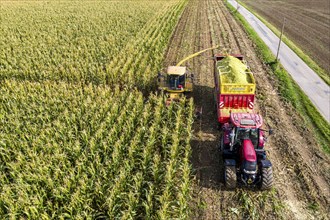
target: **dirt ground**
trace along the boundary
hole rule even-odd
[[[330,2],[327,0],[302,1],[296,0],[241,0],[245,3],[279,30],[281,29],[284,16],[286,19],[284,34],[322,67],[330,76]]]
[[[202,107],[203,112],[201,120],[196,120],[194,126],[194,137],[192,143],[192,166],[195,174],[194,201],[192,205],[194,209],[192,219],[276,219],[280,218],[289,219],[327,219],[330,212],[330,158],[320,149],[310,131],[305,128],[301,118],[295,114],[295,110],[278,98],[277,83],[270,71],[258,57],[255,51],[255,47],[240,25],[232,16],[221,0],[190,0],[183,14],[172,38],[166,55],[165,66],[176,63],[189,54],[212,46],[220,44],[221,48],[206,53],[189,61],[185,64],[195,74],[193,95],[196,106]],[[217,125],[213,96],[214,80],[213,82],[214,64],[212,58],[215,53],[240,53],[244,55],[255,76],[257,83],[257,110],[264,118],[265,128],[273,127],[275,134],[269,137],[267,146],[269,158],[273,164],[275,184],[273,190],[266,192],[244,189],[229,191],[224,188],[222,173],[223,166],[218,147],[220,135]]]

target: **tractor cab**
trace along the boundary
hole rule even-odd
[[[227,133],[227,137],[231,137],[225,141],[229,144],[231,152],[241,146],[244,140],[250,140],[252,144],[255,149],[263,148],[264,144],[264,133],[262,129],[259,128],[262,126],[262,118],[260,115],[252,113],[232,113],[230,117],[230,122],[224,126],[225,133]],[[229,132],[230,129],[230,134]]]
[[[258,148],[258,144],[259,140],[258,141],[259,133],[259,129],[257,128],[249,128],[236,127],[234,130],[233,139],[231,145],[240,144],[242,141],[247,140],[251,140],[252,144],[255,147],[253,148]]]

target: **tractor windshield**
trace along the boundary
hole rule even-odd
[[[240,142],[246,139],[250,139],[253,144],[256,149],[258,145],[258,139],[259,139],[258,135],[259,133],[258,129],[254,128],[237,128],[236,131],[236,142]]]

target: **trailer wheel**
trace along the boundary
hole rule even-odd
[[[225,166],[225,184],[226,188],[231,189],[237,188],[236,187],[237,181],[236,168],[235,166]]]
[[[261,173],[261,190],[267,190],[271,188],[273,184],[273,178],[272,167],[267,167],[269,168],[262,168]]]

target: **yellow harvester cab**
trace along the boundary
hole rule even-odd
[[[186,94],[192,92],[193,90],[193,74],[189,72],[185,66],[169,66],[167,69],[166,73],[159,73],[158,78],[159,91],[160,90],[161,90],[168,94],[170,101],[175,100],[179,100],[182,95],[182,94]]]

